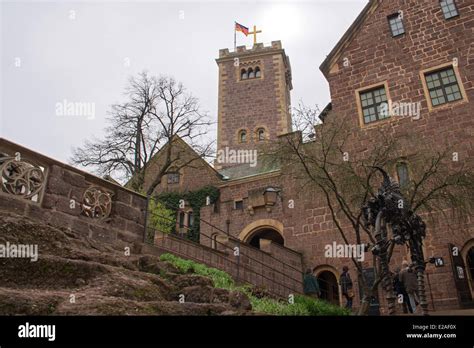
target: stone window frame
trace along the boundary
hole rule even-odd
[[[174,185],[179,184],[181,180],[181,176],[179,172],[177,171],[171,171],[173,172],[169,172],[165,175],[167,175],[167,185]],[[176,178],[177,176],[177,181],[174,179],[171,178]]]
[[[467,94],[464,87],[460,73],[458,64],[453,64],[453,62],[449,62],[421,70],[419,73],[423,88],[425,98],[427,102],[429,112],[440,110],[453,107],[469,102]],[[430,95],[425,76],[430,73],[443,70],[451,67],[454,71],[455,75],[459,88],[462,98],[458,100],[442,104],[435,106],[432,105],[432,101]]]
[[[218,243],[217,241],[218,233],[213,233],[210,238],[211,240],[211,245],[210,247],[215,250],[217,250]]]
[[[184,183],[184,179],[185,177],[184,172],[184,168],[180,168],[178,169],[174,167],[173,167],[168,170],[169,171],[165,174],[166,178],[166,179],[164,183],[162,183],[164,187],[179,188],[181,189],[183,187]],[[169,183],[168,180],[168,174],[179,174],[179,182],[177,183]]]
[[[264,64],[263,60],[259,59],[255,59],[257,60],[241,61],[239,59],[239,63],[236,67],[235,65],[235,70],[236,80],[238,83],[250,81],[257,81],[264,80],[265,76],[264,75]],[[260,71],[260,77],[249,78],[243,79],[241,77],[241,73],[242,69],[246,69],[251,68],[254,70],[258,67]]]
[[[251,137],[249,137],[249,130],[246,128],[240,128],[239,130],[238,128],[236,135],[238,145],[239,144],[246,144],[250,143]],[[244,132],[246,133],[246,141],[241,141],[241,133]]]
[[[260,125],[256,127],[253,135],[254,135],[255,142],[260,143],[262,143],[268,140],[269,138],[269,132],[267,127],[262,125]],[[264,139],[262,140],[259,139],[258,131],[261,129],[263,129],[265,133],[264,135]]]
[[[360,128],[367,128],[376,127],[387,122],[393,121],[395,119],[392,117],[387,117],[383,119],[368,123],[364,123],[364,118],[360,95],[363,92],[369,91],[375,89],[379,87],[384,87],[387,99],[387,102],[391,100],[389,87],[388,86],[388,82],[389,81],[385,80],[380,82],[367,86],[362,87],[355,90],[355,96],[356,102],[359,118],[359,122]]]
[[[399,184],[401,188],[404,188],[406,186],[401,184],[399,173],[398,170],[399,167],[404,166],[406,167],[408,183],[407,181],[406,185],[409,185],[410,182],[412,177],[412,171],[408,161],[406,158],[402,158],[396,162],[394,168],[394,173],[395,173],[394,177],[396,177]]]
[[[391,35],[394,38],[400,37],[406,34],[405,24],[401,15],[400,11],[397,12],[392,14],[387,17],[388,22]]]
[[[238,210],[243,211],[244,209],[244,200],[242,199],[235,199],[233,203],[234,203],[233,206],[233,210]],[[237,204],[240,203],[242,204],[242,208],[237,208]]]
[[[449,20],[460,16],[459,10],[458,8],[455,0],[440,0],[439,3],[443,16],[445,20]],[[452,8],[448,8],[450,7],[450,5],[454,6],[455,14],[453,14],[453,12]],[[444,3],[447,1],[452,1],[448,4]],[[448,12],[445,11],[448,10]]]

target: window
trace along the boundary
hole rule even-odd
[[[192,210],[191,212],[188,212],[188,227],[191,228],[192,228],[194,223],[194,218]]]
[[[387,118],[389,117],[387,98],[386,94],[385,87],[379,87],[366,91],[360,92],[360,99],[361,107],[363,118],[364,123],[366,124]]]
[[[241,130],[239,133],[239,140],[241,143],[245,143],[247,140],[247,132],[245,130]]]
[[[449,67],[444,69],[433,72],[425,73],[426,84],[430,99],[433,107],[451,102],[462,99],[462,95],[453,67]]]
[[[243,210],[243,200],[238,200],[240,201],[234,201],[234,209],[237,210]]]
[[[402,163],[397,164],[396,168],[397,172],[398,180],[400,187],[403,188],[407,186],[409,182],[409,177],[408,168],[407,164],[402,162]]]
[[[249,68],[248,71],[248,78],[250,79],[255,77],[255,74],[252,68]]]
[[[256,67],[255,70],[255,76],[256,78],[260,78],[261,76],[261,71],[259,67]]]
[[[167,183],[170,184],[178,184],[180,179],[180,174],[175,172],[176,173],[168,173],[167,176]]]
[[[211,248],[213,249],[217,249],[217,238],[218,234],[216,233],[214,233],[211,237]]]
[[[180,213],[179,211],[179,233],[184,233],[185,231],[185,213],[181,211]]]
[[[260,127],[257,131],[257,137],[258,141],[264,141],[265,139],[265,129],[261,128]]]
[[[241,80],[244,80],[248,78],[248,75],[246,70],[244,69],[242,69],[241,72]]]
[[[454,0],[441,0],[440,3],[441,8],[443,12],[445,19],[448,19],[459,16],[459,12],[458,11]]]
[[[401,35],[405,33],[404,25],[403,24],[402,17],[401,13],[397,13],[388,17],[388,19],[393,38],[394,37]]]

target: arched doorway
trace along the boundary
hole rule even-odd
[[[248,225],[243,229],[239,235],[239,239],[255,247],[260,248],[260,240],[263,239],[271,240],[273,242],[277,244],[284,245],[283,230],[283,224],[277,220],[269,219],[261,219],[253,222]]]
[[[335,305],[339,305],[340,301],[339,294],[339,288],[337,278],[334,273],[328,270],[324,270],[316,274],[320,286],[321,292],[321,298]]]
[[[254,233],[252,233],[247,242],[251,245],[257,248],[260,248],[260,240],[263,239],[270,240],[275,243],[277,244],[284,245],[284,240],[280,233],[274,229],[268,228],[257,229]]]
[[[473,246],[468,249],[468,250],[465,257],[465,261],[468,275],[469,284],[471,289],[471,293],[474,293],[474,246]]]

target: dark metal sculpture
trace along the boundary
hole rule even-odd
[[[423,251],[423,240],[426,234],[426,226],[422,219],[410,209],[400,190],[399,184],[391,179],[389,175],[382,168],[374,167],[383,174],[383,181],[376,196],[370,199],[362,208],[363,215],[367,226],[374,228],[374,238],[376,242],[371,251],[380,260],[382,276],[382,285],[385,289],[389,313],[391,315],[395,314],[395,298],[389,266],[388,253],[396,244],[401,245],[409,244],[412,264],[416,273],[418,285],[418,294],[423,315],[427,315],[427,309],[428,305],[426,299],[424,280],[425,265]],[[386,228],[390,226],[390,231]]]

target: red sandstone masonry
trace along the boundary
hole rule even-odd
[[[2,192],[0,192],[0,209],[45,222],[53,226],[71,230],[80,234],[109,243],[120,241],[128,243],[142,242],[143,238],[146,198],[134,192],[115,184],[97,177],[8,141],[0,138],[0,152],[12,156],[20,152],[22,161],[38,164],[44,168],[45,180],[42,196],[40,202],[35,202]],[[112,194],[112,210],[110,215],[106,220],[93,219],[81,214],[80,204],[84,193],[91,186],[98,186]],[[76,201],[75,208],[70,207],[71,200]]]
[[[246,245],[241,245],[242,263],[237,269],[235,256],[227,251],[217,251],[203,245],[169,236],[161,239],[157,238],[157,248],[142,244],[144,229],[146,202],[145,197],[118,185],[94,176],[3,139],[0,139],[0,153],[12,156],[20,152],[22,161],[36,164],[43,168],[45,175],[44,188],[37,203],[0,191],[0,210],[15,213],[36,220],[40,220],[56,227],[65,229],[107,243],[119,243],[129,247],[135,252],[149,252],[160,255],[166,250],[184,258],[192,259],[223,270],[244,282],[264,286],[276,294],[285,297],[290,293],[301,293],[301,274],[289,266],[265,267],[273,262],[269,255],[274,255],[286,261],[293,267],[298,267],[301,256],[293,252],[287,255],[288,251],[274,246],[269,246],[269,254]],[[111,193],[112,197],[112,208],[110,216],[104,220],[95,219],[82,215],[79,204],[72,210],[69,205],[72,199],[80,203],[85,190],[91,186],[97,186]]]

